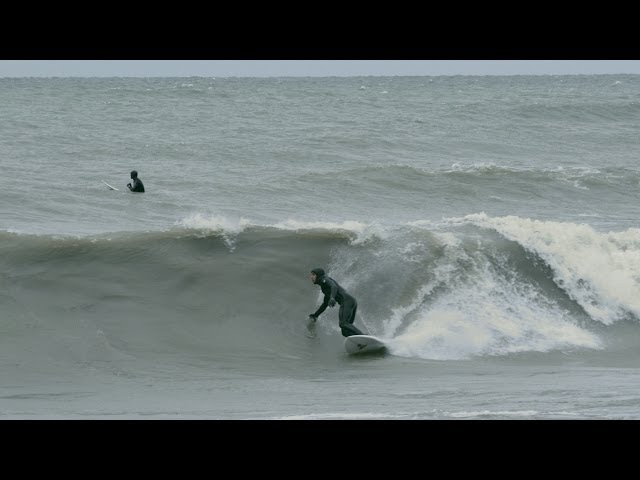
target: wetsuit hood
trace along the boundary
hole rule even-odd
[[[321,268],[315,268],[311,270],[311,273],[314,273],[316,276],[316,281],[313,283],[317,284],[326,274],[325,271]]]

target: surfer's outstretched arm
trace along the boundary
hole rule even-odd
[[[316,319],[324,312],[329,304],[330,298],[330,294],[325,294],[323,303],[320,306],[316,311],[315,313],[309,315],[309,317]]]

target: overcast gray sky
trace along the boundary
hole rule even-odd
[[[393,76],[397,75],[418,76],[459,75],[557,75],[570,74],[640,74],[640,60],[403,60],[0,60],[0,77],[109,77],[174,77],[193,76],[216,77],[329,76]]]

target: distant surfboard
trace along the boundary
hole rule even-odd
[[[354,354],[381,352],[387,348],[384,342],[376,337],[368,335],[354,335],[345,338],[344,346],[347,353]]]
[[[115,191],[120,190],[116,188],[104,181],[102,181],[108,188],[112,190],[117,190]]]

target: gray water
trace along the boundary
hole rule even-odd
[[[640,231],[637,227],[640,173],[636,158],[640,139],[640,77],[632,75],[589,76],[274,78],[99,78],[0,79],[0,287],[0,418],[404,419],[640,419],[639,361],[640,329]],[[334,308],[327,310],[319,322],[317,339],[305,337],[304,320],[323,300],[307,273],[320,265],[359,300],[356,326],[387,341],[387,354],[358,357],[345,354]],[[137,169],[147,192],[133,195],[126,187],[131,169]]]

